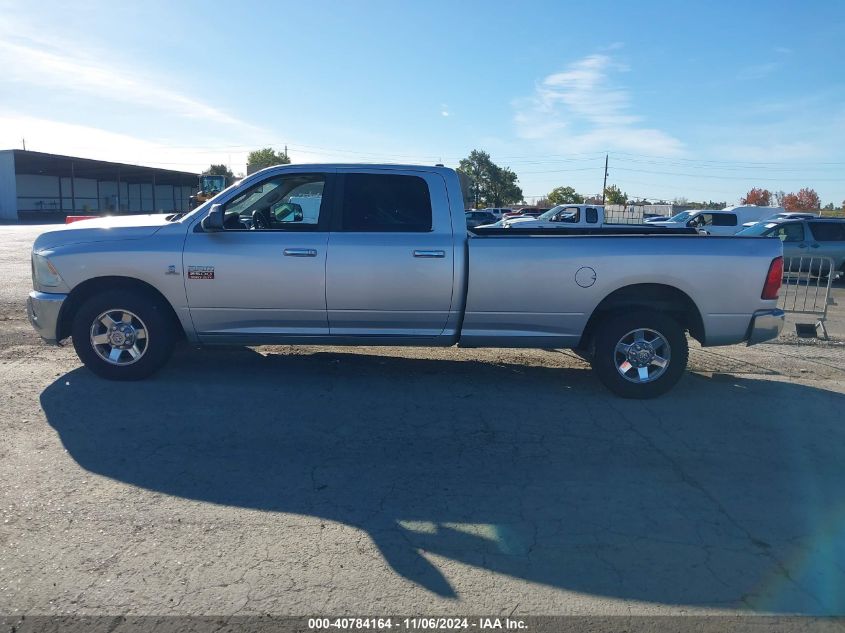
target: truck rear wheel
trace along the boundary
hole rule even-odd
[[[170,357],[175,341],[174,331],[166,306],[157,297],[143,293],[123,290],[107,290],[90,298],[82,304],[74,317],[72,325],[72,338],[74,347],[79,358],[89,369],[99,376],[111,380],[138,380],[148,377],[162,367]]]
[[[591,366],[603,384],[617,395],[626,398],[646,399],[659,396],[676,384],[683,374],[688,360],[688,344],[683,327],[674,319],[662,313],[649,311],[639,311],[611,316],[599,323],[594,340],[595,350]]]

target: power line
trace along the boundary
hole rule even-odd
[[[752,180],[761,181],[768,181],[781,182],[786,178],[764,178],[745,176],[730,176],[720,175],[698,174],[675,172],[667,172],[646,170],[629,168],[617,167],[618,170],[623,171],[642,173],[654,174],[666,176],[682,176],[698,178],[704,178],[724,180],[740,180],[747,181]],[[842,182],[841,178],[821,178],[811,177],[816,182]]]

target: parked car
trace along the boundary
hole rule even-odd
[[[716,235],[734,235],[743,229],[743,224],[747,222],[758,221],[777,212],[784,212],[782,207],[760,207],[752,205],[741,206],[730,207],[720,210],[690,210],[679,213],[666,221],[657,221],[649,222],[650,225],[673,227],[685,226],[698,229],[701,233]]]
[[[467,232],[457,172],[444,167],[372,165],[284,165],[259,171],[187,214],[122,216],[82,221],[40,234],[32,249],[33,289],[28,298],[28,315],[39,336],[52,343],[71,337],[80,360],[97,375],[113,380],[135,380],[149,376],[165,364],[178,338],[200,345],[292,344],[576,348],[591,356],[593,369],[604,384],[620,397],[649,398],[665,392],[682,376],[688,357],[686,330],[704,346],[756,343],[776,337],[783,327],[784,313],[776,307],[782,274],[782,247],[778,240],[712,240],[652,227],[621,227],[619,231],[578,227],[575,236],[503,229],[488,235]],[[319,197],[318,215],[279,213],[296,196]]]
[[[495,220],[501,220],[504,214],[512,212],[512,208],[497,208],[489,207],[480,210],[492,214],[495,218]]]
[[[487,211],[471,211],[465,213],[467,228],[473,228],[479,225],[491,224],[497,221],[495,215]]]
[[[788,258],[805,257],[829,257],[833,259],[833,271],[845,272],[845,218],[820,218],[814,216],[810,219],[802,219],[788,218],[756,224],[741,231],[737,236],[746,237],[777,237],[783,244],[784,256]],[[813,261],[812,268],[814,273],[819,271],[819,264]]]

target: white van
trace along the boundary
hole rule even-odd
[[[671,227],[689,227],[696,228],[702,233],[714,235],[733,235],[743,229],[746,222],[758,222],[775,214],[784,212],[783,207],[767,207],[751,205],[730,207],[720,210],[689,210],[677,214],[668,220],[660,222],[650,222],[649,225]]]

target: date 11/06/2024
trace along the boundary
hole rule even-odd
[[[311,630],[359,630],[388,631],[392,629],[423,630],[466,630],[470,629],[485,630],[523,630],[527,628],[525,622],[519,619],[492,617],[469,618],[463,617],[424,617],[402,618],[378,617],[343,617],[341,618],[309,618],[307,627]]]

